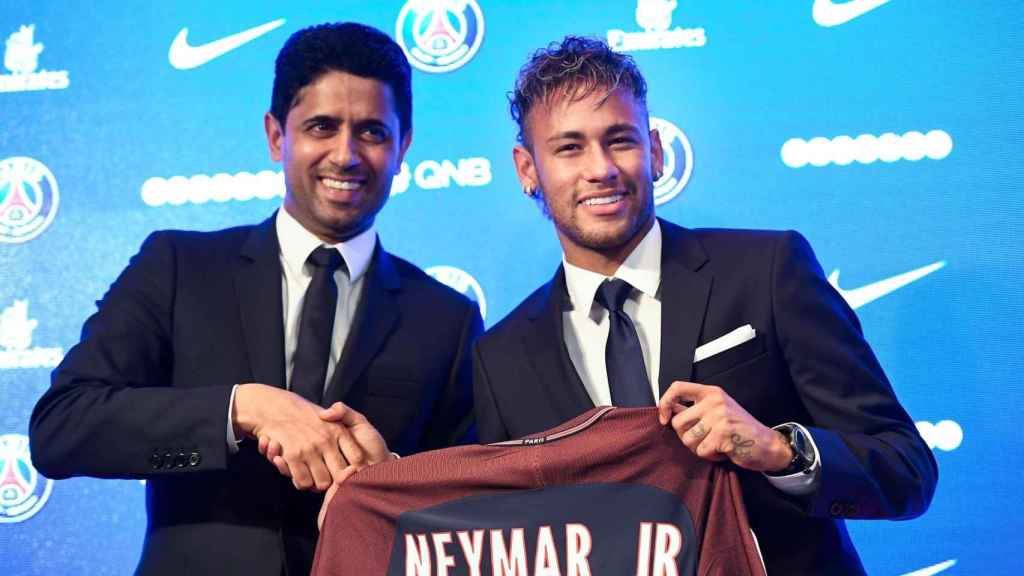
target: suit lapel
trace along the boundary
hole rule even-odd
[[[374,252],[373,260],[365,275],[360,300],[353,318],[353,322],[331,381],[324,395],[323,405],[327,406],[336,401],[341,401],[347,394],[356,380],[375,356],[387,337],[397,326],[400,315],[396,299],[401,287],[400,279],[391,259],[378,242]]]
[[[234,273],[235,287],[245,342],[253,378],[256,382],[285,388],[283,319],[281,286],[282,276],[274,215],[262,223],[254,227],[241,249]]]
[[[542,396],[548,399],[548,403],[564,421],[594,407],[593,403],[571,361],[564,342],[563,316],[567,295],[563,268],[560,266],[555,276],[536,296],[528,313],[530,320],[530,328],[523,341],[531,365],[537,377],[536,385],[540,387]]]
[[[662,304],[661,337],[661,353],[659,383],[660,393],[664,394],[674,380],[690,380],[693,373],[693,357],[701,333],[713,282],[710,272],[701,270],[708,257],[692,232],[659,219],[663,235],[661,280],[659,291]]]

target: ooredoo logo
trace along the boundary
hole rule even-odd
[[[395,38],[406,54],[413,66],[425,72],[434,73],[450,72],[466,64],[480,48],[484,35],[484,17],[476,0],[409,0],[402,8],[396,20]]]

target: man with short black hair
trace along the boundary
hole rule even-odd
[[[38,402],[31,419],[32,456],[38,469],[49,477],[146,478],[148,526],[138,574],[308,575],[317,538],[316,517],[324,491],[337,486],[356,470],[401,454],[442,447],[468,439],[472,429],[468,347],[483,328],[477,305],[382,248],[373,225],[412,139],[410,68],[400,47],[380,30],[346,22],[298,30],[286,43],[277,58],[271,108],[264,120],[271,158],[283,164],[286,190],[282,209],[261,224],[206,233],[170,231],[152,233],[86,322],[82,338],[54,372],[52,386]]]
[[[595,40],[571,37],[536,53],[520,71],[512,99],[512,114],[521,131],[512,155],[524,193],[539,202],[552,221],[565,256],[555,275],[480,339],[475,349],[474,391],[480,441],[495,443],[551,428],[597,405],[658,406],[661,425],[672,425],[682,443],[700,457],[738,467],[751,524],[759,540],[769,574],[862,574],[864,570],[846,532],[842,518],[912,518],[926,511],[938,479],[935,460],[896,397],[862,333],[856,316],[824,277],[808,243],[797,232],[685,229],[655,217],[653,182],[662,176],[663,155],[658,133],[649,127],[645,81],[632,59]]]

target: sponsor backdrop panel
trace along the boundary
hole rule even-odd
[[[929,514],[907,522],[849,522],[870,574],[1018,574],[1021,563],[1004,549],[1024,528],[1016,509],[1024,452],[1012,448],[1020,418],[1024,306],[1020,297],[1023,209],[1021,145],[1024,61],[1016,44],[1024,8],[1014,3],[893,0],[805,0],[741,3],[695,0],[534,2],[389,0],[375,3],[338,1],[289,7],[267,2],[141,4],[37,2],[6,6],[0,21],[4,57],[0,77],[0,565],[5,574],[125,574],[137,561],[144,529],[144,487],[139,481],[46,480],[33,469],[26,438],[30,410],[95,304],[148,233],[161,228],[212,229],[262,220],[277,208],[284,190],[280,169],[268,157],[261,121],[270,99],[274,56],[289,33],[326,20],[355,20],[383,28],[402,43],[414,65],[415,138],[378,225],[384,244],[478,301],[490,326],[551,274],[561,255],[550,224],[520,191],[510,160],[516,131],[507,114],[506,93],[529,52],[568,33],[596,35],[635,57],[648,77],[651,122],[660,132],[670,165],[655,191],[659,215],[688,226],[797,228],[810,239],[829,278],[851,302],[897,391],[939,460],[941,479]]]

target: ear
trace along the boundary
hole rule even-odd
[[[284,135],[284,128],[270,112],[266,112],[264,118],[265,131],[271,158],[273,161],[278,162],[282,160],[282,147]]]
[[[652,180],[658,180],[663,173],[664,163],[664,153],[661,142],[660,135],[656,129],[651,129],[649,132],[651,156]]]
[[[396,175],[400,169],[406,153],[412,141],[413,134],[413,130],[410,128],[401,139],[399,152],[396,164]]]
[[[516,145],[513,149],[513,160],[520,183],[524,190],[531,189],[537,191],[540,187],[540,183],[537,174],[535,162],[531,152],[524,145]]]

